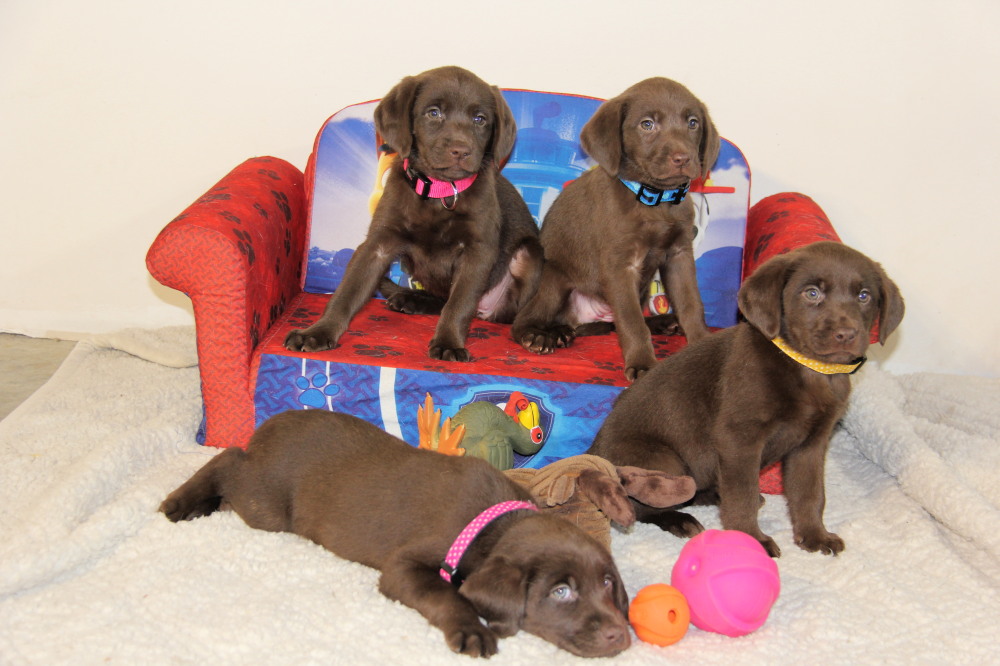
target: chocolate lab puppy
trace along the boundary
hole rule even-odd
[[[881,344],[896,328],[904,315],[904,303],[898,289],[881,267],[860,253],[836,242],[819,242],[770,259],[751,275],[740,289],[738,299],[745,321],[702,339],[667,358],[620,395],[589,451],[619,465],[631,465],[694,477],[699,492],[695,503],[718,503],[723,528],[743,531],[759,540],[772,557],[780,556],[779,546],[758,527],[760,469],[781,460],[785,492],[796,545],[808,551],[836,554],[844,550],[844,541],[823,526],[825,459],[832,430],[845,411],[851,387],[849,376],[862,364],[872,328],[876,321]],[[679,536],[691,536],[703,530],[696,518],[682,512],[638,507],[638,520],[657,524]]]
[[[159,509],[172,521],[188,520],[226,507],[236,511],[251,528],[299,533],[342,557],[381,570],[379,587],[384,596],[412,607],[443,632],[452,651],[487,658],[497,652],[497,639],[524,629],[582,657],[611,656],[629,647],[627,616],[628,597],[609,551],[566,519],[537,513],[528,493],[481,458],[450,456],[414,448],[354,416],[318,410],[284,412],[263,423],[250,440],[247,450],[229,448],[217,456],[166,498]],[[462,552],[464,530],[483,511],[501,504],[507,511],[486,524]]]
[[[580,132],[581,146],[600,165],[566,186],[545,217],[540,234],[546,260],[538,290],[515,320],[511,331],[515,340],[528,350],[545,355],[570,344],[576,335],[593,332],[588,323],[613,320],[624,356],[626,377],[631,381],[650,369],[656,361],[649,331],[677,333],[678,323],[690,342],[708,335],[696,279],[693,249],[695,209],[686,191],[693,179],[707,174],[719,155],[719,137],[704,104],[679,83],[663,78],[651,78],[636,84],[601,106]],[[658,269],[674,313],[643,322],[642,303],[654,274]]]
[[[464,344],[473,317],[510,324],[516,312],[534,292],[541,271],[542,254],[537,227],[518,191],[498,171],[513,147],[516,133],[515,121],[499,90],[459,67],[443,67],[402,79],[375,108],[375,127],[384,142],[397,153],[366,237],[349,261],[342,283],[332,296],[321,318],[313,326],[288,333],[284,346],[291,351],[316,351],[334,348],[353,317],[381,284],[389,309],[414,314],[441,314],[428,350],[431,358],[453,361],[470,361],[470,355]],[[383,277],[397,256],[410,275],[424,287],[419,291],[399,287]]]

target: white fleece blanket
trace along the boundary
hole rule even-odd
[[[162,498],[216,453],[193,442],[201,411],[192,329],[125,332],[81,342],[50,382],[0,424],[0,662],[7,664],[471,664],[469,658],[451,654],[440,635],[415,612],[378,595],[376,571],[342,560],[297,536],[253,531],[228,512],[175,526],[155,510]],[[782,592],[766,624],[755,633],[735,639],[692,628],[681,642],[663,649],[639,642],[613,660],[617,664],[722,664],[997,663],[1000,629],[1000,380],[922,374],[897,377],[870,366],[858,375],[849,413],[833,440],[828,465],[826,525],[845,539],[848,548],[838,558],[806,553],[793,546],[783,498],[770,496],[761,513],[762,527],[781,545]],[[653,582],[667,582],[683,542],[650,526],[639,525],[629,534],[614,534],[613,551],[630,594]],[[494,664],[569,664],[583,661],[523,632],[502,642]],[[707,527],[719,527],[717,510],[708,506],[694,511]]]

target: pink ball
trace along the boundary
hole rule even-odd
[[[682,592],[690,607],[691,622],[701,629],[735,637],[750,633],[763,625],[780,591],[780,582],[777,565],[758,541],[744,532],[732,530],[707,530],[691,539],[683,548],[672,570],[671,585]]]

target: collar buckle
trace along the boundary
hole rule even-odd
[[[427,200],[430,195],[432,184],[431,180],[425,175],[408,167],[403,170],[407,180],[420,199]],[[423,185],[422,190],[418,185]]]
[[[646,206],[656,206],[662,203],[667,203],[673,205],[681,204],[688,192],[690,187],[690,183],[674,189],[667,190],[663,190],[635,181],[629,181],[619,177],[620,182],[636,195],[636,200]]]

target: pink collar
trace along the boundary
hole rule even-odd
[[[531,502],[519,501],[507,501],[490,507],[481,513],[468,524],[455,540],[441,565],[440,574],[445,581],[453,582],[453,576],[456,572],[461,559],[469,546],[483,529],[496,518],[506,513],[519,510],[525,510],[538,511],[537,506]],[[460,584],[462,580],[458,579],[455,583]]]
[[[419,197],[423,199],[434,198],[443,200],[449,197],[454,197],[456,202],[459,193],[469,188],[476,180],[478,173],[457,181],[445,181],[433,179],[411,168],[407,157],[403,162],[404,176]]]

